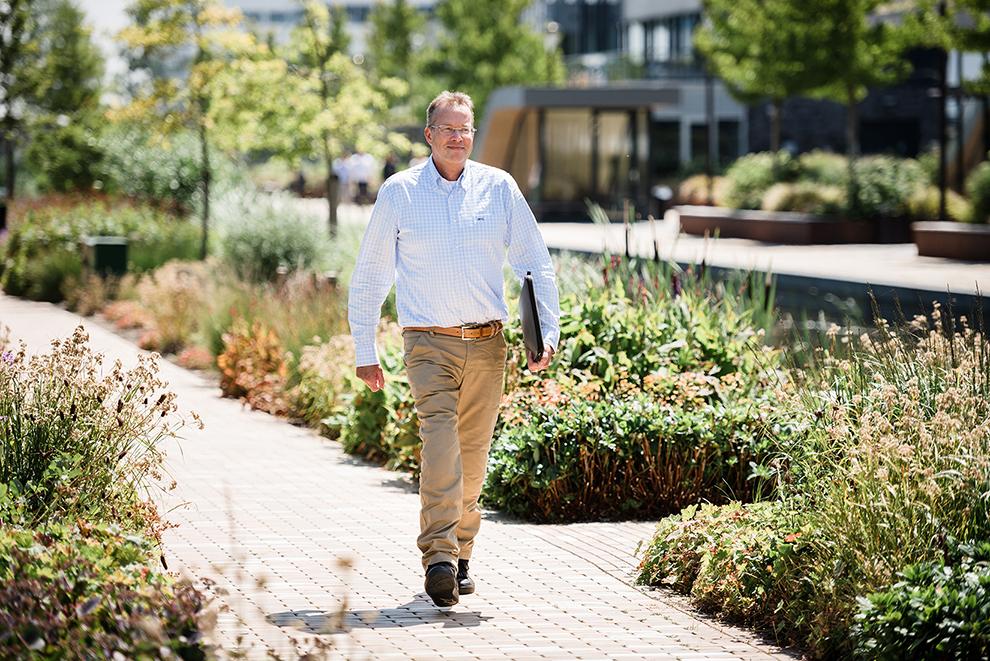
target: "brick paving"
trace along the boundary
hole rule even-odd
[[[250,658],[298,658],[310,651],[325,651],[329,658],[366,659],[672,659],[788,659],[793,657],[753,635],[696,614],[680,597],[639,589],[633,584],[634,548],[653,531],[654,523],[598,523],[541,526],[523,523],[487,512],[471,564],[479,589],[452,609],[436,609],[425,595],[415,538],[418,531],[418,495],[408,477],[353,458],[312,431],[242,407],[237,401],[221,399],[214,380],[165,362],[161,368],[184,410],[195,409],[207,424],[204,431],[191,430],[169,451],[168,470],[179,486],[162,500],[162,510],[178,527],[165,533],[165,554],[171,570],[214,579],[230,612],[220,612],[213,638],[227,649]],[[33,351],[44,350],[51,338],[67,336],[78,323],[85,323],[95,349],[132,365],[139,349],[100,325],[52,306],[0,296],[0,320]]]

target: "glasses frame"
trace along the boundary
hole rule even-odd
[[[427,127],[439,132],[443,137],[452,137],[456,133],[462,137],[472,137],[477,133],[477,128],[473,127],[453,127],[445,125],[438,125],[432,124]]]

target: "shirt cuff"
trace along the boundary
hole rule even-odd
[[[362,338],[355,338],[354,347],[355,345],[355,363],[357,367],[373,365],[377,365],[379,362],[376,349],[374,337],[368,339]]]
[[[554,329],[544,334],[544,340],[545,344],[549,344],[556,354],[558,348],[559,342],[559,329]]]

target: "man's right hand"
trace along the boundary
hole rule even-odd
[[[384,376],[380,365],[376,365],[360,366],[356,368],[356,373],[357,377],[364,381],[374,393],[382,389],[384,385]]]

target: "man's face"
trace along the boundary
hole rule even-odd
[[[471,112],[463,106],[454,105],[442,107],[435,111],[431,126],[426,127],[424,131],[427,142],[431,146],[434,160],[441,164],[457,169],[461,168],[469,157],[473,147],[473,132],[455,131],[450,133],[449,129],[460,129],[473,128],[473,118]]]

